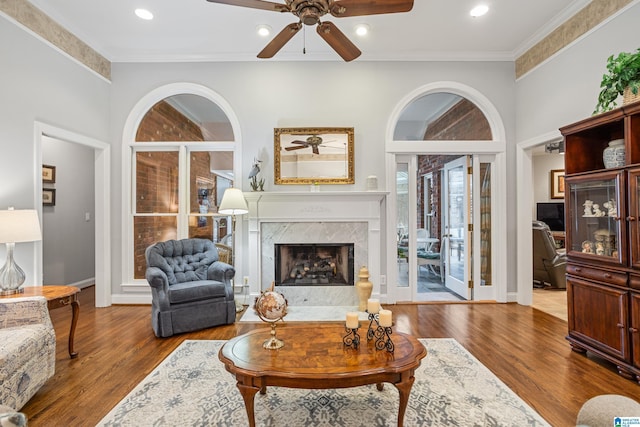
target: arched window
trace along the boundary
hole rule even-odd
[[[146,270],[145,251],[148,246],[159,241],[192,237],[207,238],[215,242],[228,243],[231,237],[231,222],[228,216],[217,214],[224,190],[233,186],[236,154],[234,127],[222,108],[211,100],[203,96],[185,93],[168,96],[157,102],[145,112],[135,131],[135,141],[130,145],[132,158],[131,167],[132,194],[131,219],[132,274],[134,279],[144,279]]]
[[[489,123],[483,113],[473,102],[457,94],[446,92],[435,92],[417,98],[403,109],[396,124],[393,137],[394,140],[457,140],[461,141],[476,140],[493,140]]]

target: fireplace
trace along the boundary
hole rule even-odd
[[[328,243],[320,244],[274,244],[275,284],[282,286],[354,286],[354,243],[336,244]]]
[[[386,293],[386,285],[381,283],[380,266],[382,243],[381,216],[385,192],[329,191],[310,192],[302,191],[283,191],[279,192],[252,192],[244,193],[249,205],[249,213],[244,220],[248,221],[249,279],[251,296],[255,296],[282,280],[276,279],[276,250],[276,244],[328,246],[346,242],[353,244],[353,269],[341,275],[354,278],[337,285],[309,284],[275,286],[276,290],[284,294],[290,306],[357,306],[359,302],[355,286],[358,268],[368,266],[371,281],[374,285],[373,295],[377,296]]]

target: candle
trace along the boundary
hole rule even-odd
[[[379,312],[380,308],[380,304],[378,299],[368,299],[367,304],[367,309],[368,313],[373,314],[375,314]]]
[[[379,310],[379,325],[383,327],[391,327],[392,325],[392,312],[389,310],[388,310],[383,309]]]
[[[346,315],[346,327],[349,329],[356,329],[359,327],[359,323],[358,314],[357,312],[348,312]]]

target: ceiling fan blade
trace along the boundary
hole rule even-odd
[[[283,4],[260,0],[206,0],[213,3],[226,4],[235,6],[239,6],[257,9],[269,10],[281,12],[291,11],[287,5]]]
[[[348,62],[360,56],[361,52],[332,22],[323,22],[317,26],[317,32],[341,57]]]
[[[290,24],[283,29],[257,56],[259,58],[271,58],[302,28],[302,24],[300,22],[296,23]]]
[[[319,150],[317,145],[313,145],[312,148],[313,153],[319,155]]]
[[[304,144],[305,146],[309,144],[308,143],[307,141],[297,140],[291,141],[292,144]]]
[[[306,145],[302,146],[297,146],[289,147],[285,147],[285,151],[289,151],[303,149],[309,147]]]
[[[332,16],[339,17],[346,17],[393,13],[407,12],[412,9],[414,0],[343,0],[337,1],[331,1],[329,8]]]

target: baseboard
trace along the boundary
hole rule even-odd
[[[143,295],[119,294],[112,294],[112,305],[151,305],[152,301],[151,294]]]
[[[93,277],[84,280],[72,283],[66,284],[69,286],[73,286],[82,289],[95,285],[95,278]]]

